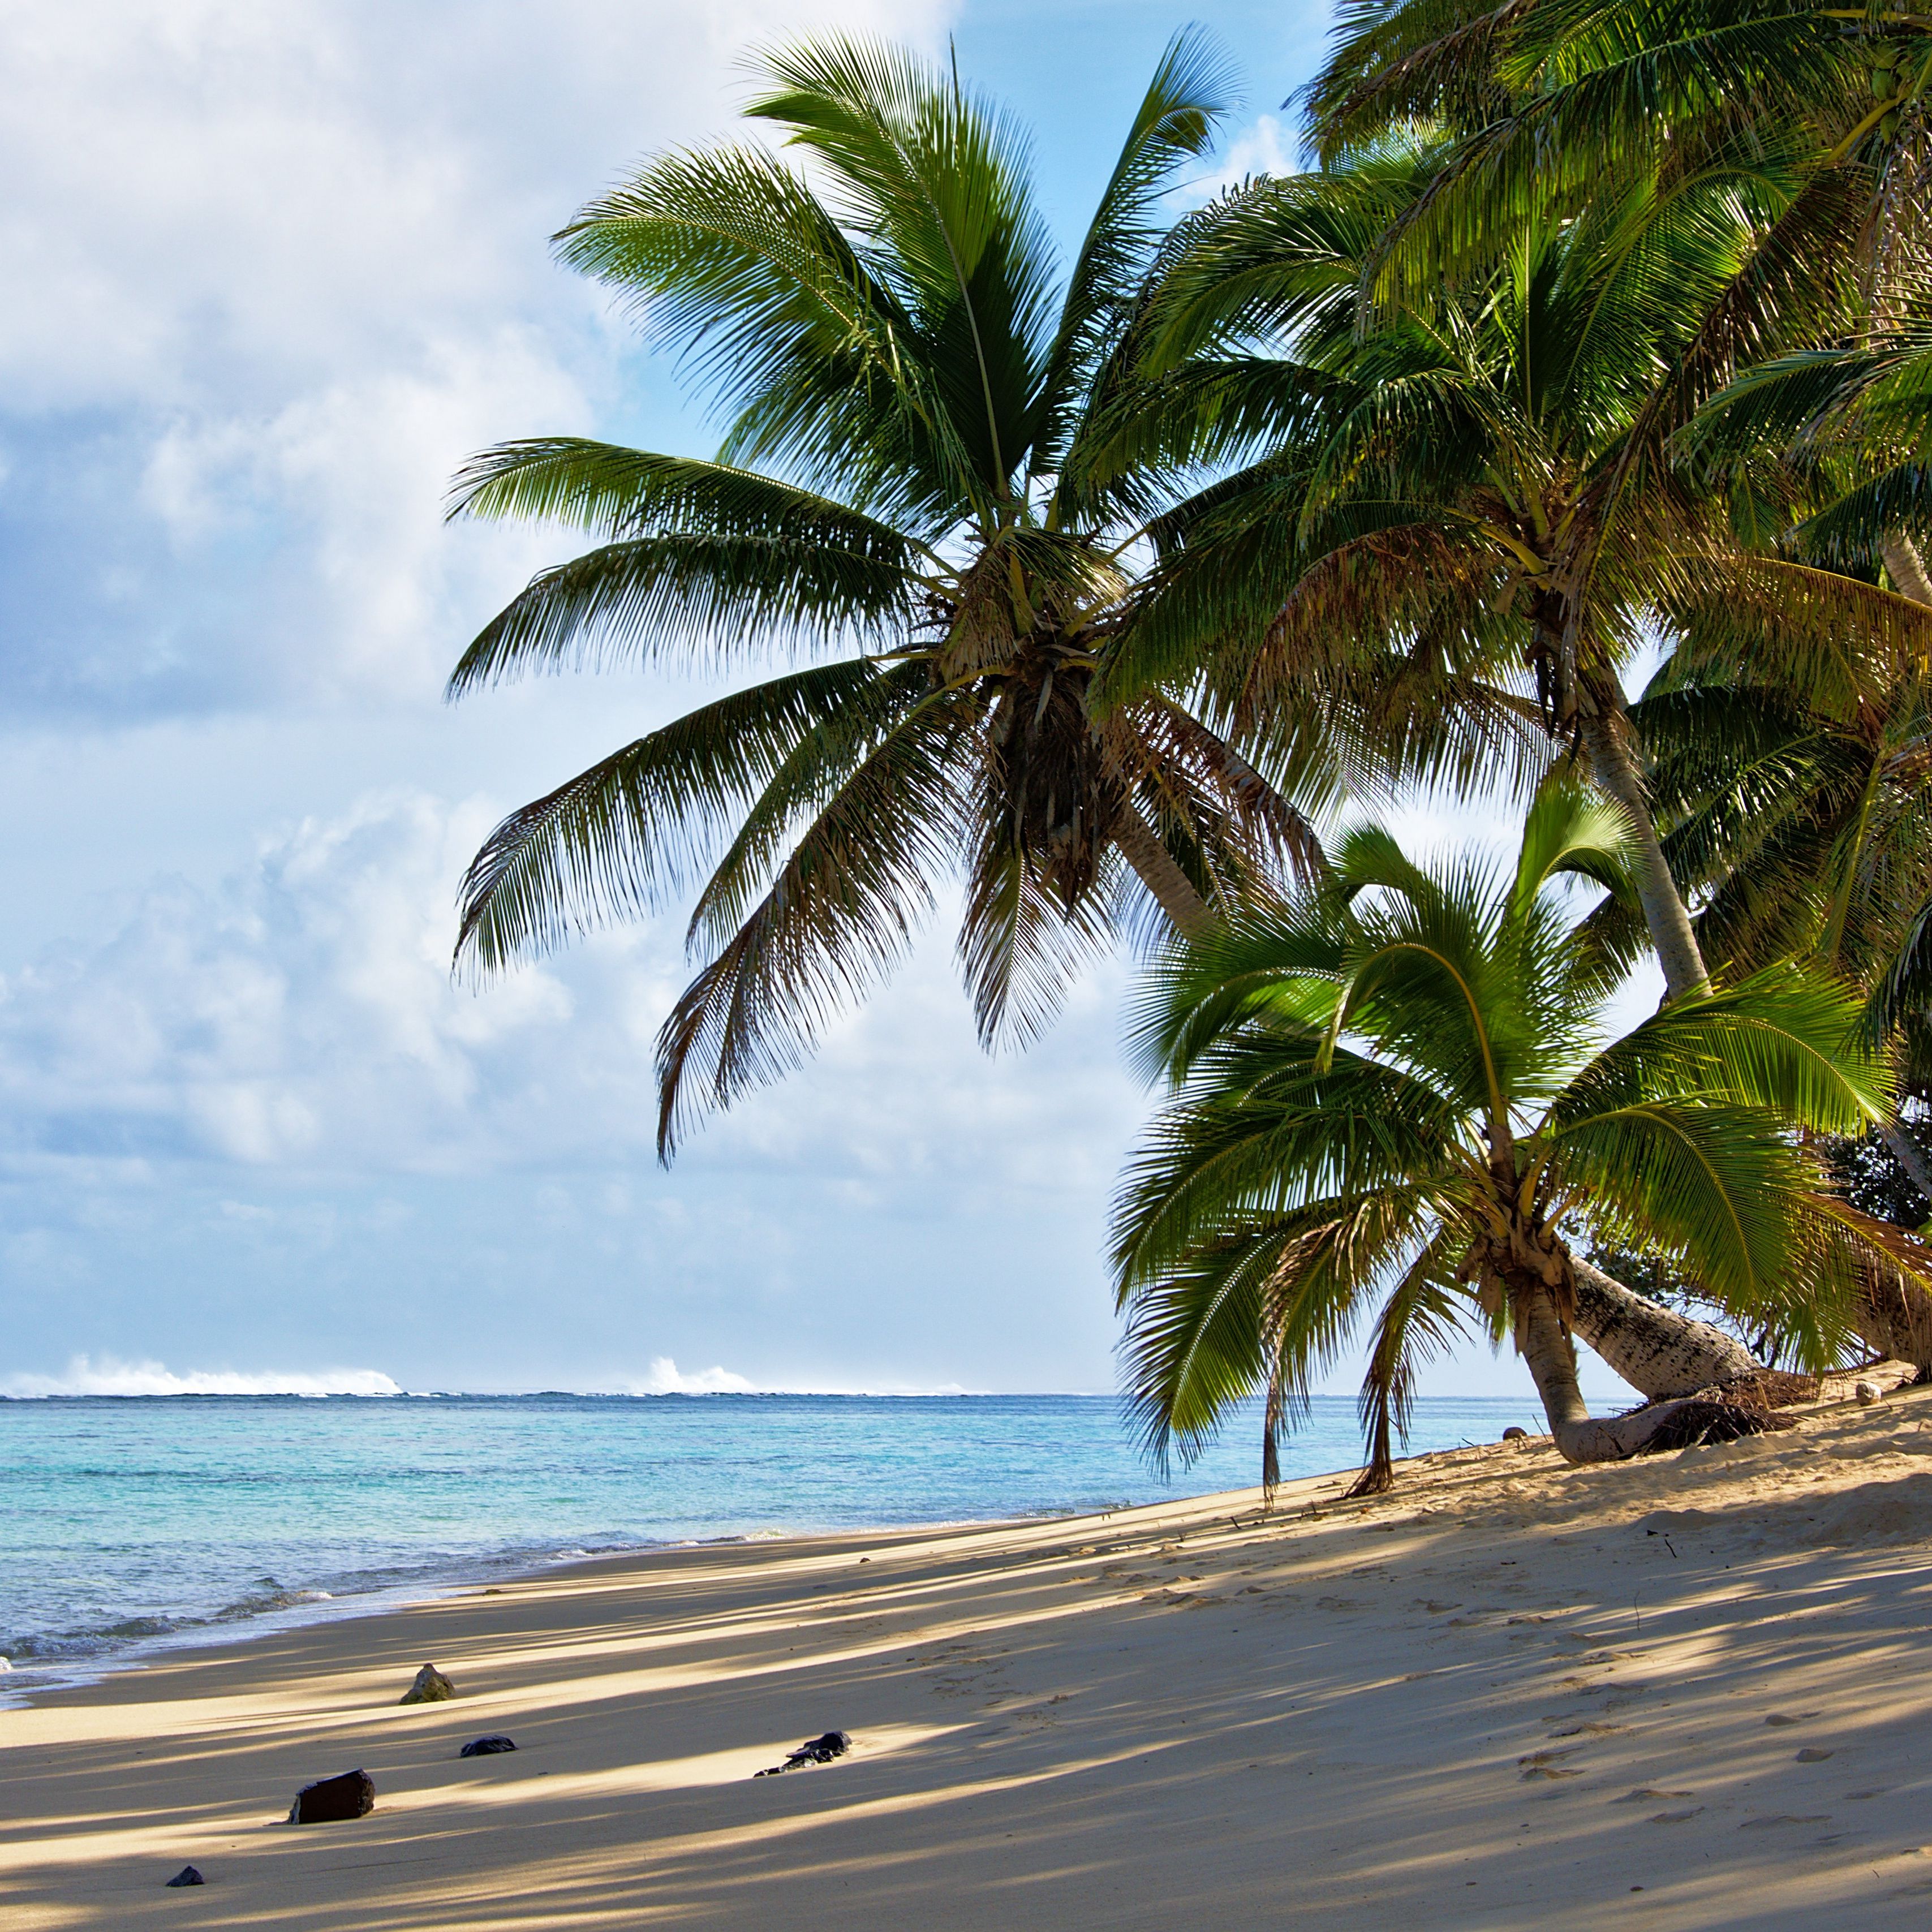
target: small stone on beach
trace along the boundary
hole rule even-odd
[[[175,1888],[203,1885],[206,1882],[202,1874],[193,1864],[187,1864],[177,1874],[164,1882],[166,1888]]]
[[[456,1694],[453,1682],[432,1664],[422,1665],[409,1689],[398,1701],[405,1706],[452,1700]]]
[[[459,1756],[466,1759],[514,1751],[518,1748],[512,1738],[504,1734],[488,1734],[474,1739],[461,1748]]]
[[[783,1763],[754,1773],[755,1778],[773,1776],[810,1766],[826,1764],[849,1751],[851,1742],[847,1732],[835,1730],[807,1741],[789,1754]]]
[[[296,1825],[352,1820],[368,1814],[374,1808],[375,1788],[373,1780],[365,1771],[359,1768],[305,1786],[298,1792],[290,1811],[288,1822]]]

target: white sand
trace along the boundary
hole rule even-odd
[[[0,1922],[10,1932],[58,1928],[271,1927],[294,1932],[480,1927],[1249,1928],[1922,1928],[1931,1924],[1932,1395],[1816,1414],[1796,1435],[1595,1472],[1566,1471],[1545,1445],[1462,1452],[1406,1464],[1393,1498],[1337,1506],[1340,1482],[1291,1485],[1264,1522],[1255,1492],[1076,1522],[668,1552],[162,1661],[0,1716]],[[294,1828],[279,1821],[303,1781],[361,1766],[376,1780],[378,1809],[355,1823]],[[848,1759],[775,1780],[749,1777],[805,1737],[833,1727],[854,1735]],[[406,1709],[394,1701],[426,1659],[456,1679],[458,1702]],[[516,1754],[460,1762],[460,1744],[490,1730],[514,1736]],[[169,1891],[162,1881],[190,1861],[208,1884]]]

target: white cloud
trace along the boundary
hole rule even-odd
[[[98,940],[51,949],[0,981],[0,1272],[19,1317],[0,1340],[0,1365],[37,1370],[82,1347],[154,1355],[244,1349],[248,1361],[383,1360],[411,1387],[904,1389],[1103,1384],[1112,1322],[1100,1276],[1105,1204],[1118,1156],[1143,1109],[1114,1052],[1116,971],[1079,988],[1066,1022],[1023,1059],[981,1054],[941,927],[886,992],[833,1025],[818,1057],[694,1133],[669,1175],[654,1162],[653,1036],[688,971],[672,932],[646,926],[609,934],[472,994],[449,977],[455,884],[495,812],[395,791],[293,826],[210,887],[155,880]],[[1025,1334],[1025,1366],[998,1367]]]
[[[623,929],[471,992],[449,974],[456,882],[496,814],[480,801],[454,808],[420,792],[369,795],[338,818],[308,820],[263,844],[252,862],[209,892],[163,880],[149,886],[118,929],[90,946],[56,948],[0,981],[0,1142],[16,1169],[122,1159],[152,1171],[173,1162],[304,1173],[462,1174],[515,1167],[544,1173],[594,1163],[600,1179],[579,1190],[566,1176],[546,1190],[554,1212],[622,1222],[634,1211],[631,1190],[603,1177],[611,1164],[652,1160],[654,1034],[688,972],[669,926]],[[1045,1078],[1036,1060],[989,1059],[978,1051],[940,926],[888,997],[836,1022],[811,1070],[704,1124],[691,1139],[683,1168],[817,1176],[850,1212],[882,1205],[921,1174],[957,1190],[1054,1184],[1098,1195],[1108,1184],[1118,1137],[1139,1109],[1108,1040],[1118,969],[1096,972],[1073,995],[1076,1038],[1100,1030],[1103,1045]]]
[[[818,23],[929,36],[945,0],[754,0],[696,9],[661,0],[416,0],[407,8],[355,0],[23,0],[8,9],[8,59],[0,65],[0,276],[14,296],[0,308],[0,674],[14,705],[116,716],[330,702],[386,703],[430,696],[466,632],[538,560],[530,534],[448,532],[439,521],[441,493],[464,455],[504,436],[591,428],[629,341],[598,292],[555,268],[545,238],[582,200],[646,152],[716,134],[733,118],[735,62],[746,44]],[[645,412],[671,424],[662,370],[646,376]]]
[[[0,981],[0,1083],[20,1149],[86,1158],[112,1153],[261,1166],[449,1172],[538,1150],[554,1160],[584,1150],[583,1104],[622,1082],[632,1093],[649,1078],[648,1031],[634,1023],[634,1004],[663,998],[657,983],[628,964],[635,940],[612,940],[576,973],[603,995],[580,1025],[571,1025],[577,1000],[554,974],[540,968],[517,973],[478,997],[452,983],[448,967],[455,881],[493,818],[479,805],[452,810],[420,794],[367,798],[340,819],[308,821],[265,844],[254,862],[212,894],[164,882],[150,887],[120,931],[89,949],[64,949]],[[598,1114],[593,1132],[641,1144],[644,1130]]]
[[[662,687],[520,689],[447,717],[436,688],[468,634],[560,544],[554,533],[446,528],[440,491],[464,454],[500,436],[568,429],[692,447],[662,362],[639,355],[598,292],[554,268],[544,238],[578,203],[647,152],[732,128],[745,46],[818,22],[934,40],[953,0],[11,0],[0,93],[0,686],[8,808],[45,833],[12,844],[10,945],[0,952],[0,1260],[8,1369],[45,1368],[88,1348],[80,1374],[183,1384],[163,1360],[296,1362],[300,1377],[238,1376],[250,1388],[330,1379],[316,1364],[382,1360],[412,1386],[596,1386],[612,1364],[659,1363],[668,1387],[1103,1387],[1114,1328],[1100,1261],[1108,1192],[1145,1102],[1114,1060],[1118,967],[1093,975],[1060,1027],[1024,1060],[982,1058],[940,934],[800,1074],[704,1127],[668,1178],[652,1162],[651,1039],[686,970],[669,928],[614,934],[472,997],[448,976],[456,879],[500,806],[544,788],[680,701]],[[1234,146],[1230,168],[1278,164],[1286,136],[1268,116]]]
[[[1210,170],[1186,182],[1178,197],[1186,203],[1204,204],[1221,193],[1256,175],[1285,175],[1297,172],[1296,140],[1292,130],[1279,116],[1268,112],[1239,130],[1216,155]]]
[[[0,1393],[15,1400],[66,1396],[124,1396],[292,1395],[312,1397],[338,1395],[375,1397],[399,1396],[404,1392],[389,1376],[374,1370],[327,1370],[315,1372],[196,1371],[177,1374],[158,1361],[124,1362],[106,1355],[96,1361],[85,1354],[73,1356],[62,1375],[16,1373],[0,1379]]]

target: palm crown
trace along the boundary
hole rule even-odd
[[[586,923],[662,902],[705,869],[689,936],[706,962],[660,1036],[661,1149],[696,1088],[719,1101],[796,1062],[826,1013],[891,963],[950,874],[964,874],[959,950],[985,1036],[1041,1023],[1072,959],[1107,935],[1129,871],[1182,928],[1247,878],[1320,860],[1310,826],[1222,736],[1147,688],[1100,716],[1087,700],[1130,604],[1138,542],[1162,499],[1139,477],[1097,481],[1084,452],[1096,416],[1130,378],[1119,352],[1136,284],[1157,239],[1153,211],[1177,166],[1203,148],[1219,108],[1224,76],[1203,42],[1182,35],[1159,67],[1071,273],[1059,281],[1013,129],[946,76],[887,49],[829,40],[770,55],[752,115],[784,128],[803,170],[751,147],[669,155],[593,203],[558,238],[564,260],[622,291],[656,336],[676,342],[730,416],[718,460],[692,461],[566,439],[509,445],[477,458],[458,482],[459,512],[552,516],[597,532],[602,546],[538,578],[476,639],[451,680],[453,694],[527,669],[674,653],[732,662],[779,645],[821,659],[706,706],[632,744],[504,821],[467,877],[459,953],[486,971]]]
[[[1658,168],[1694,182],[1708,166],[1775,154],[1797,170],[1795,187],[1766,236],[1761,256],[1714,310],[1696,362],[1762,354],[1766,331],[1808,335],[1803,383],[1815,396],[1834,356],[1869,368],[1893,359],[1857,337],[1892,334],[1922,295],[1932,176],[1932,22],[1907,10],[1838,8],[1784,0],[1624,0],[1580,7],[1571,1],[1362,0],[1345,8],[1331,62],[1303,95],[1311,140],[1328,160],[1419,122],[1445,128],[1454,138],[1436,183],[1384,237],[1366,279],[1379,290],[1426,285],[1487,250],[1492,236],[1532,198],[1586,202],[1601,182]],[[1862,478],[1835,522],[1834,549],[1855,528],[1903,594],[1932,604],[1932,584],[1906,526],[1927,523],[1924,474],[1916,464],[1900,476]],[[1926,420],[1922,400],[1912,440],[1922,442]]]
[[[1802,143],[1809,158],[1808,196],[1792,211],[1791,243],[1808,235],[1833,255],[1852,250],[1869,265],[1924,239],[1932,40],[1925,16],[1903,9],[1839,9],[1806,0],[1352,0],[1342,8],[1331,59],[1301,95],[1310,138],[1324,160],[1418,122],[1444,127],[1455,138],[1454,162],[1406,239],[1424,244],[1408,268],[1452,262],[1530,189],[1586,196],[1604,176],[1640,170],[1670,150],[1694,154],[1726,145]]]
[[[1159,676],[1204,652],[1223,704],[1250,728],[1314,706],[1369,742],[1398,777],[1460,716],[1464,768],[1493,769],[1468,752],[1538,719],[1585,752],[1596,778],[1633,816],[1644,914],[1673,995],[1704,980],[1688,915],[1652,829],[1620,673],[1651,636],[1692,627],[1712,647],[1832,653],[1852,637],[1910,629],[1913,608],[1869,586],[1754,549],[1760,478],[1714,478],[1678,461],[1672,442],[1724,371],[1708,358],[1712,318],[1764,260],[1764,241],[1801,176],[1761,152],[1680,179],[1655,166],[1577,204],[1548,196],[1513,210],[1464,275],[1363,307],[1363,284],[1387,235],[1432,193],[1452,148],[1420,136],[1390,140],[1316,173],[1250,184],[1177,235],[1144,326],[1145,359],[1195,447],[1260,456],[1162,524],[1167,548],[1147,615],[1116,659],[1119,673]],[[1157,414],[1142,412],[1144,439],[1163,433]],[[1534,673],[1536,702],[1511,697]],[[1229,643],[1231,607],[1246,615]]]
[[[1387,1484],[1391,1428],[1402,1426],[1416,1364],[1473,1314],[1514,1335],[1534,1376],[1560,1449],[1573,1461],[1614,1457],[1671,1441],[1684,1412],[1666,1403],[1615,1422],[1591,1421],[1578,1391],[1567,1323],[1576,1280],[1564,1230],[1574,1226],[1670,1257],[1735,1310],[1780,1321],[1822,1363],[1842,1338],[1870,1229],[1816,1187],[1812,1162],[1790,1127],[1846,1131],[1886,1104],[1888,1077],[1877,1058],[1849,1042],[1858,1002],[1835,982],[1788,964],[1671,1004],[1620,1039],[1606,1039],[1602,1021],[1620,974],[1557,888],[1568,874],[1630,895],[1632,844],[1619,812],[1561,779],[1539,791],[1513,873],[1502,878],[1465,862],[1424,867],[1375,827],[1350,833],[1334,855],[1332,884],[1283,909],[1258,909],[1165,953],[1145,981],[1136,1028],[1143,1064],[1178,1089],[1128,1166],[1117,1207],[1115,1254],[1131,1397],[1154,1450],[1199,1443],[1233,1402],[1259,1389],[1288,1411],[1365,1320],[1373,1332],[1363,1406],[1372,1448],[1366,1487]]]

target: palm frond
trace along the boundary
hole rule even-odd
[[[1108,945],[1114,936],[1105,890],[1086,893],[1071,904],[1051,889],[1023,844],[1015,840],[1011,815],[989,787],[980,790],[976,840],[966,866],[967,888],[957,951],[982,1045],[1029,1043],[1040,1035],[1060,1009],[1068,984]]]
[[[658,1035],[659,1152],[667,1160],[694,1109],[706,1103],[719,1106],[796,1067],[831,1016],[860,996],[898,962],[934,902],[931,882],[955,865],[964,834],[960,797],[947,753],[956,724],[945,706],[927,704],[902,720],[797,837],[767,893],[679,1000]]]
[[[572,934],[663,906],[679,894],[740,812],[752,807],[790,772],[781,819],[788,824],[803,802],[818,801],[853,760],[855,736],[860,752],[917,699],[924,681],[863,660],[810,668],[719,700],[624,748],[500,823],[473,860],[463,881],[457,958],[487,976],[518,958],[554,949]]]
[[[1354,1496],[1383,1493],[1393,1486],[1394,1450],[1398,1440],[1406,1446],[1412,1418],[1418,1370],[1421,1364],[1450,1347],[1461,1337],[1462,1304],[1447,1280],[1453,1270],[1440,1233],[1423,1248],[1386,1299],[1376,1320],[1358,1410],[1368,1451],[1366,1466],[1348,1493]]]
[[[525,439],[478,453],[460,469],[450,490],[449,517],[519,518],[564,522],[615,540],[667,533],[784,538],[818,542],[912,567],[918,546],[898,530],[824,496],[750,470],[716,462],[653,454],[579,437]]]
[[[1274,1378],[1289,1414],[1303,1402],[1312,1377],[1334,1360],[1360,1318],[1361,1285],[1414,1243],[1427,1210],[1422,1202],[1382,1193],[1319,1202],[1300,1212],[1259,1218],[1237,1234],[1201,1249],[1125,1301],[1129,1320],[1120,1348],[1130,1414],[1139,1424],[1146,1451],[1163,1469],[1177,1450],[1184,1460],[1206,1445],[1228,1408]]]
[[[699,664],[788,650],[896,644],[918,617],[920,587],[903,547],[883,554],[802,534],[717,535],[669,532],[613,543],[542,572],[478,634],[452,673],[446,692],[452,698],[526,672],[591,669],[667,658]]]
[[[1097,384],[1161,234],[1156,212],[1181,164],[1204,153],[1234,96],[1233,63],[1203,29],[1190,26],[1170,40],[1138,110],[1069,278],[1042,383],[1042,416],[1033,462],[1036,474],[1063,472]]]

